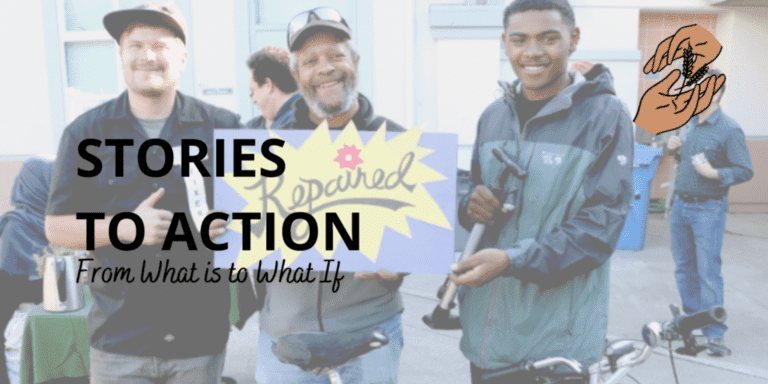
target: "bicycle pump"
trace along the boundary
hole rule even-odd
[[[497,212],[498,219],[506,219],[511,215],[515,207],[514,203],[517,196],[517,187],[507,188],[506,184],[510,175],[522,180],[527,177],[527,171],[523,170],[518,164],[509,158],[504,151],[497,147],[492,149],[492,153],[504,167],[495,185],[490,188],[496,198],[506,209],[506,213]],[[455,306],[454,301],[458,292],[458,286],[446,278],[445,283],[440,288],[437,295],[441,301],[431,314],[424,315],[422,321],[432,329],[453,330],[461,329],[460,318],[449,311]],[[459,260],[469,257],[475,253],[486,229],[486,224],[475,223],[471,231],[466,246]]]

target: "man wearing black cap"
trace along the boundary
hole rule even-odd
[[[104,212],[106,216],[92,227],[94,251],[90,269],[131,268],[130,277],[106,282],[102,273],[91,273],[90,289],[94,302],[87,323],[90,345],[91,383],[219,383],[223,368],[225,346],[228,338],[230,294],[227,284],[205,284],[198,270],[197,283],[171,283],[172,276],[161,277],[154,283],[142,281],[142,264],[159,276],[159,265],[165,270],[175,269],[177,280],[183,267],[189,274],[194,264],[200,271],[212,264],[213,254],[204,247],[200,237],[201,219],[212,205],[212,178],[203,178],[197,167],[191,165],[189,177],[182,177],[179,163],[181,139],[197,139],[213,149],[213,129],[239,127],[239,115],[176,92],[179,78],[185,67],[187,56],[186,22],[176,7],[163,3],[147,3],[135,8],[113,12],[104,17],[104,26],[118,43],[127,90],[122,95],[83,114],[66,128],[62,137],[54,170],[46,215],[46,235],[52,244],[74,249],[84,249],[88,246],[86,221],[76,219],[77,212]],[[111,244],[109,222],[115,214],[130,211],[142,219],[143,231],[130,220],[124,220],[117,226],[116,237],[123,245],[131,243],[144,231],[143,242],[133,251],[121,251]],[[172,242],[168,250],[163,244],[170,227],[180,229],[172,222],[173,212],[183,212],[195,222],[184,226],[194,239],[194,244]],[[98,139],[100,144],[84,148],[92,156],[82,156],[78,148],[85,139]],[[207,232],[211,238],[224,233],[223,222],[218,220]],[[98,159],[102,166],[94,177],[80,176],[79,170],[96,170],[93,159]],[[148,139],[157,139],[147,152],[138,148]],[[165,176],[153,177],[149,174],[170,167]],[[210,170],[212,154],[201,162]]]
[[[370,329],[381,329],[389,339],[388,345],[351,360],[339,368],[343,382],[368,383],[397,383],[400,354],[403,344],[401,318],[402,302],[398,289],[402,282],[402,276],[382,270],[378,272],[346,273],[337,292],[333,292],[330,284],[321,284],[321,276],[313,277],[317,284],[294,284],[275,282],[268,284],[264,307],[260,316],[261,331],[258,350],[256,379],[260,384],[279,383],[306,383],[325,382],[326,378],[279,361],[272,351],[272,343],[283,335],[307,332],[330,332],[339,333]],[[280,129],[313,129],[326,120],[331,129],[343,129],[351,120],[359,130],[371,131],[379,129],[384,122],[390,131],[405,131],[402,127],[388,119],[375,115],[370,100],[357,92],[359,55],[351,39],[351,31],[337,10],[323,6],[297,15],[288,26],[288,45],[291,52],[291,69],[303,96],[292,104],[294,118],[281,126]]]

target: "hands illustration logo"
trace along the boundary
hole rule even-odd
[[[710,63],[715,60],[722,50],[722,46],[711,33],[696,24],[680,28],[674,35],[668,37],[659,44],[655,53],[644,66],[644,73],[657,73],[669,65],[675,60],[682,57],[684,61],[682,74],[686,80],[680,88],[694,84],[693,89],[685,92],[670,90],[680,78],[681,71],[677,68],[645,92],[641,100],[634,122],[639,126],[649,132],[655,134],[679,128],[687,123],[689,119],[705,110],[710,104],[713,96],[725,82],[725,75],[712,76],[700,82]]]

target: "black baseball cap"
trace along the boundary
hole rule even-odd
[[[106,29],[113,38],[119,42],[121,35],[130,24],[136,22],[144,23],[148,25],[162,27],[169,29],[181,39],[186,44],[187,29],[185,20],[179,9],[174,5],[170,3],[156,2],[148,2],[133,8],[115,11],[108,14],[103,18],[103,23]]]
[[[301,47],[308,37],[322,30],[333,33],[343,40],[351,38],[351,31],[347,23],[338,11],[330,7],[319,7],[297,14],[290,22],[287,29],[287,34],[288,46],[290,51],[296,51]]]

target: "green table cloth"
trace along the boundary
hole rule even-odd
[[[45,311],[42,304],[37,305],[30,313],[25,327],[21,358],[21,384],[38,384],[50,380],[68,377],[72,378],[89,376],[90,371],[88,334],[86,327],[86,318],[94,302],[86,284],[84,297],[85,307],[78,311],[63,313],[55,313]],[[230,284],[230,290],[232,297],[230,312],[230,324],[237,324],[240,319],[240,312],[238,304],[238,293],[240,284]]]
[[[93,303],[90,293],[86,285],[85,294],[85,307],[78,311],[63,313],[54,313],[45,311],[42,304],[35,307],[30,313],[26,323],[22,348],[20,376],[22,384],[32,383],[37,384],[49,380],[66,377],[79,377],[88,376],[90,371],[88,334],[86,327],[86,318]]]

